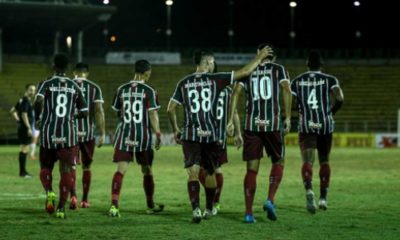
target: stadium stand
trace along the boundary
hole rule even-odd
[[[345,96],[345,103],[342,109],[336,116],[337,130],[341,132],[392,132],[396,131],[397,111],[400,105],[400,68],[392,66],[329,66],[324,71],[334,74],[340,80]],[[10,117],[9,110],[24,92],[24,86],[29,82],[37,83],[52,73],[49,65],[43,64],[19,63],[5,63],[3,72],[0,76],[0,81],[3,87],[0,91],[0,139],[11,139],[16,137],[15,124]],[[117,65],[92,65],[90,77],[102,88],[105,101],[105,107],[108,133],[112,134],[116,126],[117,118],[110,106],[112,99],[117,87],[133,77],[133,66]],[[166,110],[169,99],[172,94],[176,84],[181,78],[193,71],[193,67],[189,65],[175,66],[154,66],[152,77],[149,84],[158,91],[161,105],[160,117],[161,127],[164,132],[171,132],[167,119]],[[292,78],[306,69],[302,66],[286,66]],[[220,70],[228,70],[237,68],[224,66]]]

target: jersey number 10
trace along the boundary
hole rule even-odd
[[[268,76],[264,76],[259,79],[258,77],[254,77],[251,79],[252,83],[253,97],[253,101],[256,101],[260,99],[267,100],[271,98],[272,96],[271,82],[271,78]]]

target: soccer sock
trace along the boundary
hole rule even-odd
[[[308,162],[304,162],[306,163],[303,163],[302,170],[301,170],[304,186],[306,190],[312,189],[312,177],[313,173],[312,168],[312,164]]]
[[[37,144],[34,143],[30,144],[30,148],[31,152],[30,150],[30,156],[33,157],[35,156],[36,145]]]
[[[40,179],[43,187],[46,192],[51,191],[52,191],[52,174],[50,169],[44,168],[40,170]]]
[[[211,188],[207,187],[205,188],[206,198],[206,209],[211,210],[212,210],[213,206],[214,199],[216,191],[216,188]]]
[[[59,201],[58,208],[64,208],[66,202],[68,198],[69,192],[70,194],[70,189],[72,184],[72,180],[71,175],[69,172],[65,172],[61,174],[61,177],[59,185],[60,196]]]
[[[114,175],[113,177],[112,184],[112,205],[116,206],[118,209],[119,205],[118,204],[120,192],[122,186],[123,174],[117,171]]]
[[[274,202],[274,198],[277,190],[282,179],[284,166],[280,164],[273,164],[270,174],[269,183],[268,200]]]
[[[21,176],[27,173],[26,170],[26,158],[27,154],[22,152],[20,152],[19,155],[19,172],[20,176]]]
[[[153,176],[151,175],[144,175],[143,178],[143,186],[146,197],[147,207],[150,208],[154,208],[154,203],[153,199],[154,191],[154,183]]]
[[[71,185],[70,189],[71,197],[76,197],[76,169],[74,168],[72,168],[70,173],[71,179]]]
[[[189,198],[191,203],[192,207],[193,210],[199,207],[200,207],[199,200],[200,186],[199,181],[195,180],[197,181],[189,181],[187,185],[188,189]]]
[[[206,172],[202,167],[199,172],[199,180],[202,186],[205,187]]]
[[[247,172],[244,179],[244,190],[245,200],[246,210],[246,214],[253,214],[252,207],[257,184],[256,181],[257,176],[257,172],[252,170],[247,170]]]
[[[330,175],[331,171],[329,163],[325,163],[320,165],[320,169],[319,173],[320,179],[320,198],[326,199],[330,181]]]
[[[224,178],[222,173],[216,173],[216,178],[217,186],[214,199],[214,203],[219,203],[224,181]]]
[[[83,201],[87,201],[88,199],[88,194],[90,189],[91,179],[91,171],[89,170],[85,170],[84,169],[82,178],[83,194],[82,199]]]

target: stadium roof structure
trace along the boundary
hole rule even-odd
[[[76,3],[68,3],[53,1],[42,1],[38,2],[30,1],[8,1],[6,2],[0,1],[0,27],[22,27],[27,28],[31,27],[40,28],[45,28],[49,30],[83,30],[99,22],[104,22],[108,21],[112,14],[116,12],[117,8],[113,6],[99,5]]]

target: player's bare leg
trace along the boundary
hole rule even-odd
[[[84,208],[89,208],[90,206],[88,199],[89,189],[90,191],[91,179],[91,172],[90,165],[85,165],[83,162],[82,169],[83,173],[82,174],[82,183],[83,193],[81,203],[81,207]]]
[[[319,153],[319,160],[320,168],[319,172],[320,182],[320,191],[319,208],[323,210],[327,210],[327,195],[330,181],[330,177],[331,171],[329,163],[329,158],[327,155],[323,155]]]
[[[76,193],[76,165],[73,165],[71,168],[71,173],[70,171],[71,179],[71,184],[70,193],[71,195],[70,204],[69,208],[72,210],[77,210],[78,208],[78,203]]]
[[[315,155],[315,150],[311,148],[302,151],[301,153],[303,161],[303,165],[301,170],[303,181],[304,186],[306,191],[306,205],[307,209],[311,214],[315,214],[316,210],[316,205],[315,200],[314,193],[312,189],[312,181],[313,169],[312,169],[314,161]]]
[[[260,164],[260,159],[255,159],[257,160],[253,160],[247,161],[247,172],[244,179],[244,188],[245,204],[246,208],[245,217],[244,221],[247,223],[254,223],[255,221],[253,214],[253,207],[252,209],[257,184],[256,180]]]
[[[193,214],[192,222],[195,223],[200,223],[201,221],[201,214],[199,198],[200,189],[200,185],[198,177],[199,177],[200,166],[195,164],[196,165],[186,168],[188,175],[188,183],[187,183],[189,198],[192,206]]]
[[[147,210],[146,211],[147,214],[152,214],[156,213],[161,212],[164,210],[164,206],[165,205],[161,204],[154,203],[153,197],[154,193],[154,181],[152,171],[152,169],[150,165],[141,165],[141,169],[143,174],[143,186],[146,197]]]
[[[128,161],[122,161],[117,163],[117,170],[114,175],[112,180],[111,193],[112,193],[111,198],[111,207],[109,211],[109,215],[112,217],[120,217],[119,208],[119,198],[123,180],[123,177],[128,169],[129,163]]]
[[[284,160],[283,158],[278,160],[273,160],[273,162],[270,173],[269,180],[269,187],[267,199],[264,204],[263,208],[267,213],[267,218],[273,221],[276,221],[277,219],[274,202],[275,195],[282,179],[284,166]]]
[[[207,174],[204,168],[202,167],[201,166],[199,173],[199,180],[202,186],[205,187],[205,183],[206,175]]]
[[[215,171],[214,171],[211,173],[210,173],[206,171],[205,182],[206,205],[206,208],[203,214],[203,218],[206,219],[208,219],[212,217],[212,212],[215,194],[217,185],[215,175]]]
[[[72,182],[71,174],[72,166],[69,162],[64,161],[60,161],[60,174],[61,176],[59,186],[59,201],[56,212],[56,217],[64,219],[66,217],[65,212],[65,205],[69,195]]]
[[[30,159],[35,160],[36,158],[36,148],[39,135],[37,134],[33,136],[32,137],[32,143],[30,145]]]
[[[215,170],[216,184],[216,189],[213,206],[213,215],[216,215],[220,210],[220,198],[223,186],[224,181],[222,168],[220,167],[219,167]]]
[[[26,161],[27,155],[29,151],[29,145],[20,145],[19,160],[19,176],[22,177],[27,178],[31,178],[32,176],[27,172],[26,167]]]

